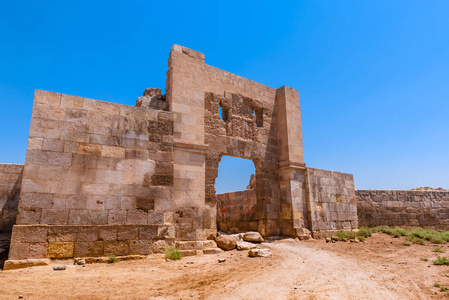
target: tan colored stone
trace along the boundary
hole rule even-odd
[[[51,260],[49,259],[25,259],[23,260],[9,260],[5,261],[3,268],[3,270],[12,270],[16,269],[25,268],[36,266],[40,266],[51,265]]]
[[[102,152],[102,147],[101,145],[93,144],[80,143],[78,147],[78,154],[93,155],[97,156],[101,156]]]
[[[48,257],[51,258],[69,258],[73,257],[74,251],[74,242],[55,242],[53,243],[49,243],[48,246]]]
[[[101,152],[101,156],[109,157],[124,158],[125,158],[126,150],[125,148],[119,147],[107,146],[103,145],[102,148]]]

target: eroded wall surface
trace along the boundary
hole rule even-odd
[[[445,230],[449,230],[449,191],[412,191],[390,190],[356,190],[357,200],[357,205],[359,224],[365,226],[392,226],[423,227]]]
[[[166,237],[168,241],[175,239],[175,230],[171,224],[173,218],[172,201],[173,171],[173,113],[121,105],[44,91],[36,91],[25,163],[17,224],[13,229],[10,259],[49,257],[95,256],[113,254],[149,253],[155,241]]]
[[[228,193],[218,194],[217,209],[217,222],[219,230],[226,232],[236,232],[257,231],[258,223],[256,216],[255,207],[257,203],[256,191],[253,189]]]
[[[15,225],[18,208],[21,185],[22,176],[23,170],[24,165],[12,164],[0,164],[0,233],[10,233],[14,224]]]

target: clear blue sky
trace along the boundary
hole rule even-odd
[[[301,101],[305,159],[308,166],[345,172],[354,173],[356,188],[391,189],[409,189],[420,186],[449,187],[449,1],[383,1],[377,0],[323,1],[76,1],[2,1],[0,19],[0,163],[24,163],[34,89],[42,89],[124,104],[132,105],[147,87],[165,87],[168,52],[173,44],[179,44],[206,53],[206,63],[276,88],[286,84],[299,90]],[[228,173],[220,169],[220,176],[226,176],[228,182],[246,187],[249,177],[243,170],[235,171],[241,164],[230,164]]]

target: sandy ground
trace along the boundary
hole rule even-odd
[[[179,261],[166,262],[162,256],[149,256],[146,260],[121,262],[112,264],[90,264],[85,267],[70,265],[70,261],[62,262],[68,265],[66,271],[53,271],[51,266],[38,267],[0,272],[0,299],[19,299],[19,294],[25,299],[444,299],[449,298],[449,293],[441,291],[433,285],[437,282],[449,287],[449,266],[436,266],[431,263],[438,255],[433,250],[437,245],[428,244],[424,245],[403,246],[404,238],[392,238],[383,234],[375,234],[364,243],[326,243],[322,241],[305,241],[281,240],[270,243],[264,243],[262,247],[272,248],[273,258],[249,258],[246,251],[228,251],[220,254],[186,257]],[[223,263],[218,263],[219,256],[228,260]],[[449,246],[440,244],[443,249],[449,253]],[[428,258],[427,263],[420,258]]]

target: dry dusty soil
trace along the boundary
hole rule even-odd
[[[438,283],[449,287],[449,266],[438,266],[431,264],[438,254],[432,251],[438,246],[433,244],[403,246],[404,238],[392,238],[384,234],[375,234],[364,243],[326,243],[322,241],[294,241],[290,239],[261,244],[273,251],[273,258],[249,258],[246,251],[229,251],[220,254],[186,257],[179,261],[166,262],[161,255],[150,256],[144,260],[120,262],[112,264],[90,264],[85,267],[69,265],[71,261],[62,262],[68,265],[66,271],[53,271],[52,266],[46,266],[0,272],[0,299],[19,299],[20,294],[24,299],[438,299],[449,298],[449,293],[440,291],[434,284]],[[225,263],[218,263],[218,259],[223,257],[227,259]],[[449,253],[449,245],[439,246]],[[430,261],[422,261],[425,257]]]

